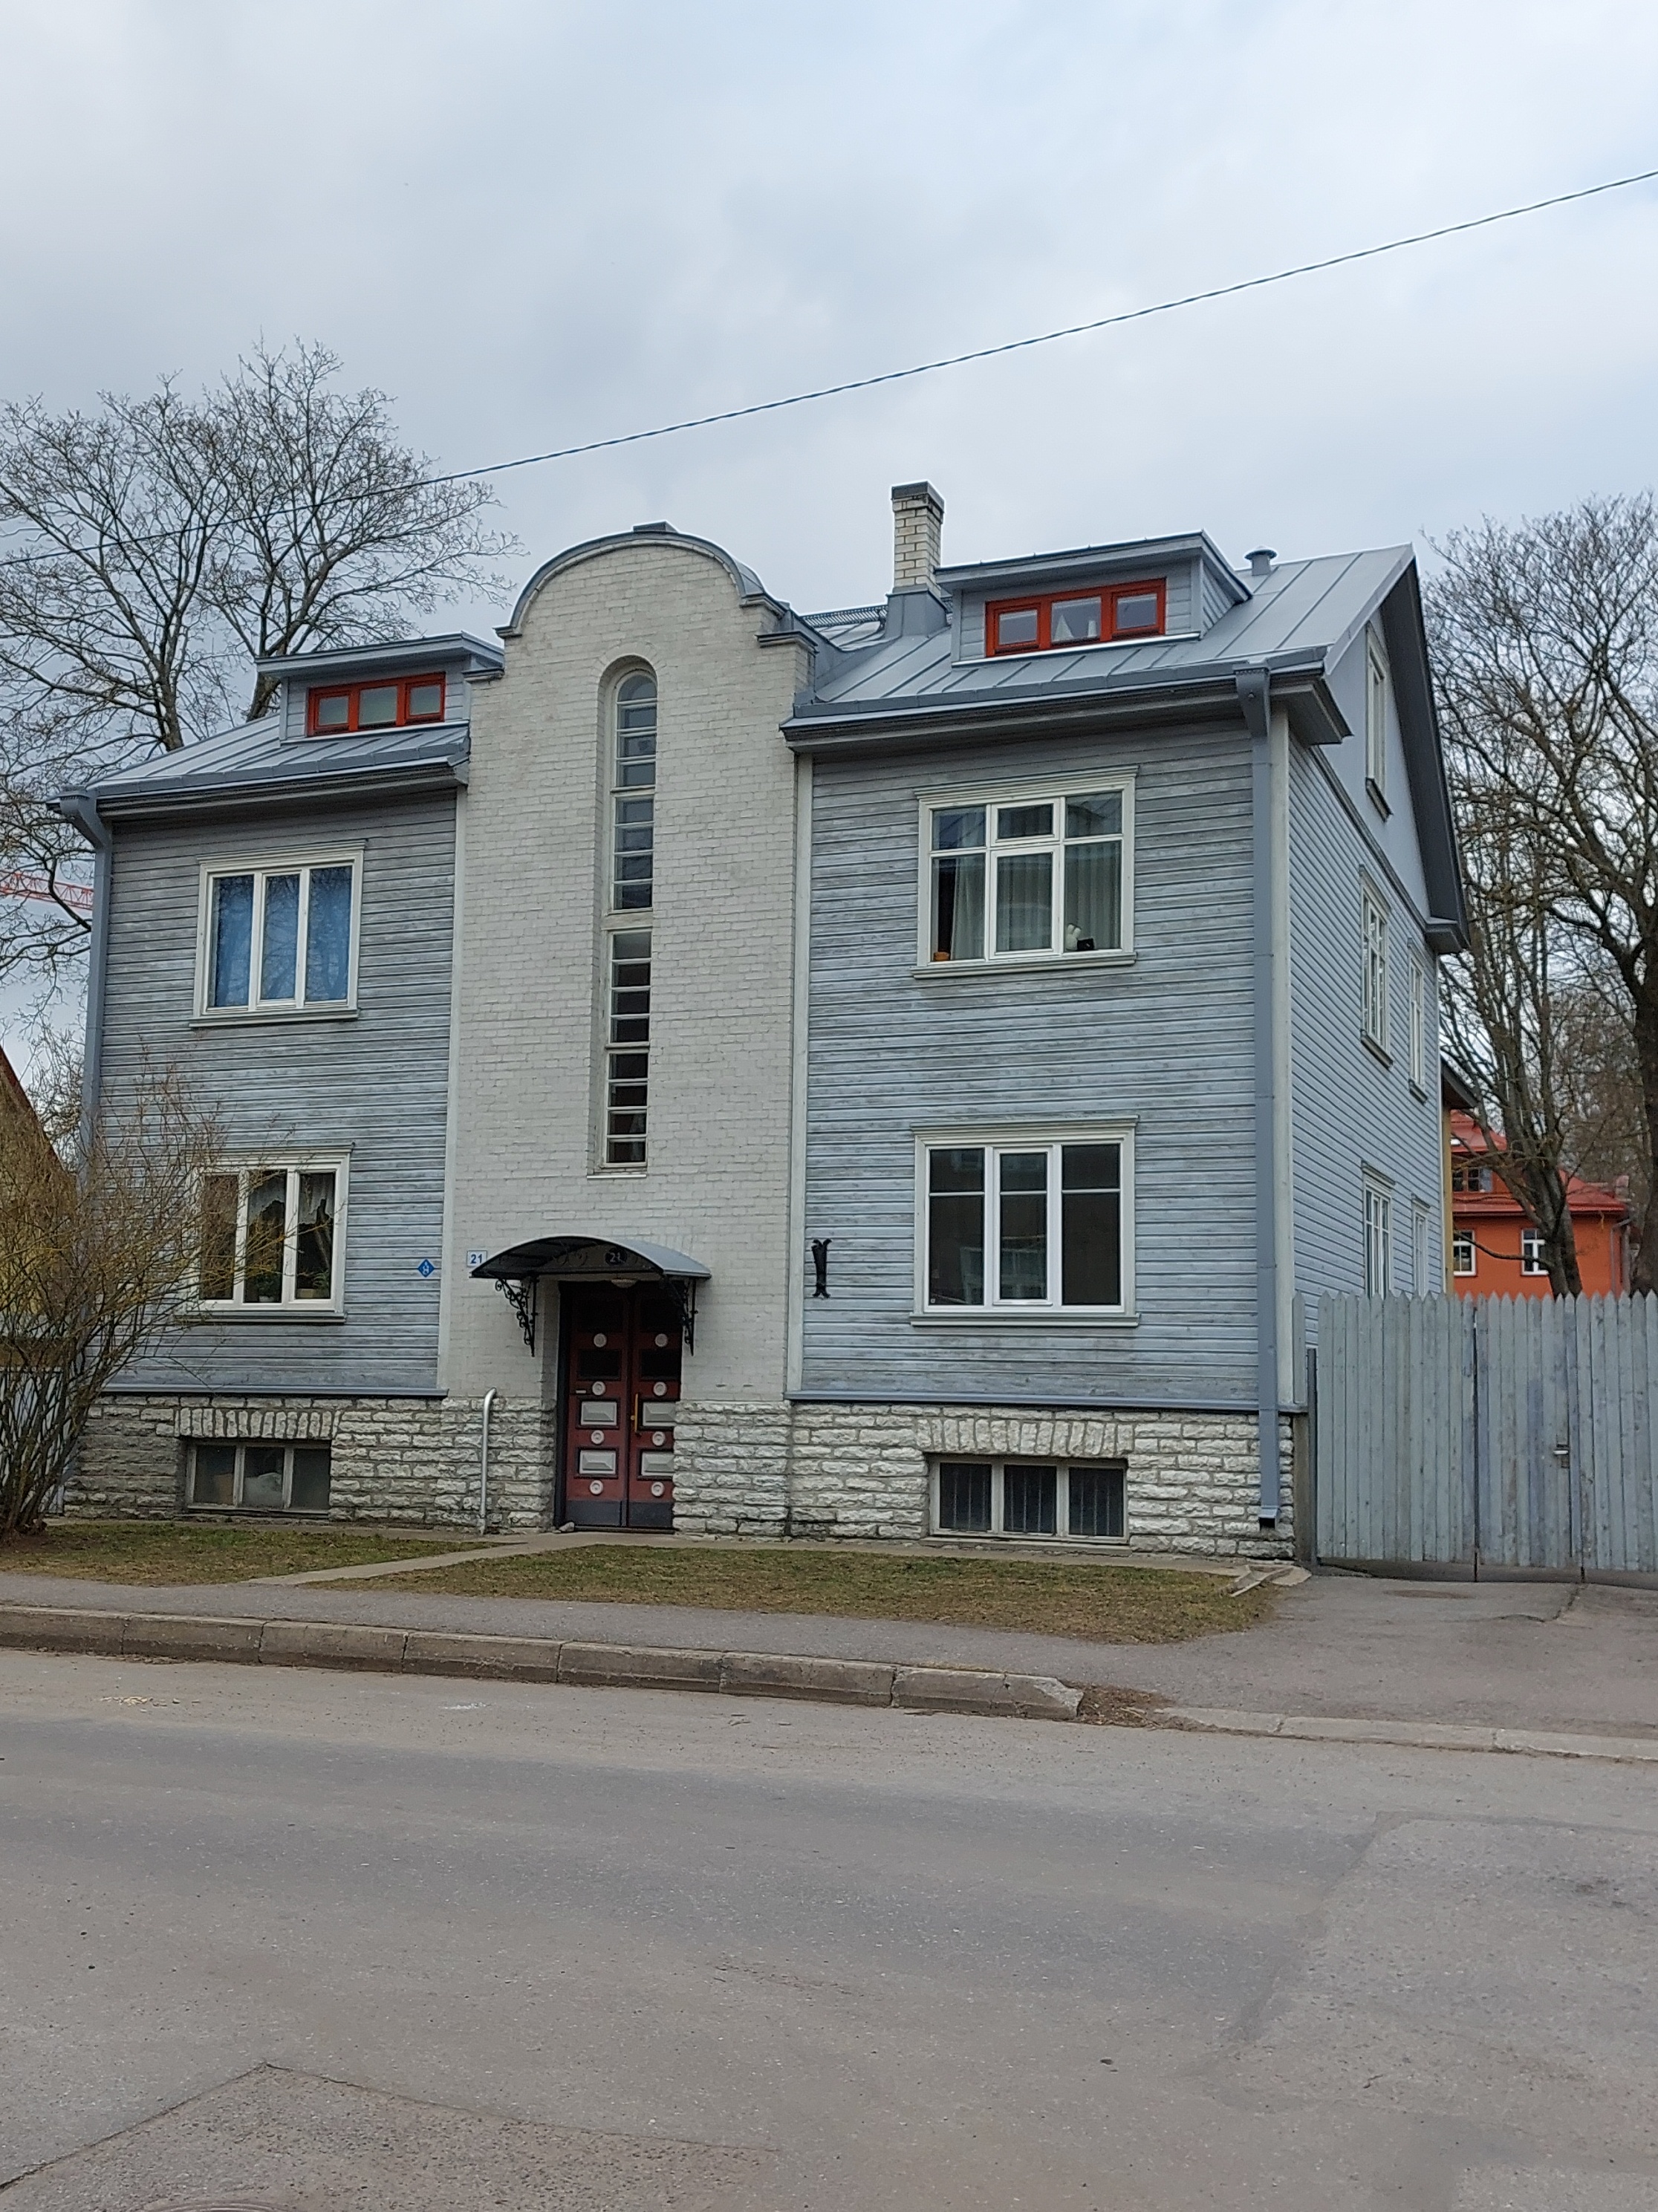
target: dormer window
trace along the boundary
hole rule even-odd
[[[307,730],[313,735],[343,734],[443,720],[446,703],[446,679],[440,672],[405,678],[368,681],[349,685],[312,689],[308,693]]]
[[[1161,635],[1165,624],[1165,585],[1162,578],[992,602],[986,608],[987,652],[991,655],[1058,650]]]

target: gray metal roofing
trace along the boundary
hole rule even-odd
[[[429,725],[333,738],[286,738],[278,717],[272,715],[167,753],[103,780],[91,787],[100,805],[127,801],[156,802],[222,792],[228,795],[279,785],[298,787],[383,775],[428,767],[457,767],[467,758],[470,730],[465,722]]]
[[[796,709],[794,721],[1017,700],[1061,692],[1118,691],[1245,666],[1283,668],[1326,666],[1357,634],[1414,557],[1408,545],[1283,563],[1204,633],[1061,652],[959,659],[952,658],[952,633],[947,629],[849,651],[819,668],[812,693]]]

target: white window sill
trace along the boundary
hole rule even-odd
[[[912,973],[918,979],[935,979],[947,975],[999,976],[1066,969],[1127,967],[1134,963],[1138,955],[1131,949],[1089,953],[1064,953],[1029,956],[1010,956],[997,959],[935,961],[913,967]]]
[[[964,1328],[999,1328],[1010,1325],[1018,1328],[1042,1327],[1074,1330],[1117,1329],[1138,1327],[1139,1315],[1130,1310],[1064,1310],[1045,1309],[1031,1311],[980,1307],[945,1312],[933,1310],[914,1311],[909,1317],[913,1326],[957,1329]]]
[[[1369,1033],[1361,1032],[1361,1041],[1365,1049],[1385,1068],[1391,1068],[1394,1064],[1392,1054]]]
[[[198,1305],[182,1317],[190,1323],[210,1325],[227,1322],[237,1325],[273,1322],[286,1324],[343,1324],[347,1317],[343,1311],[331,1307],[315,1309],[271,1304],[256,1305]]]
[[[210,1010],[195,1017],[191,1025],[196,1029],[293,1024],[298,1022],[337,1022],[358,1018],[358,1010],[355,1006],[344,1006],[330,1005],[295,1008],[251,1009],[242,1008]]]

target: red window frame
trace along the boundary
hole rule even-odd
[[[987,657],[1082,648],[1077,641],[1063,641],[1056,647],[1050,642],[1051,612],[1054,605],[1098,595],[1102,602],[1102,638],[1089,643],[1154,637],[1163,634],[1166,624],[1166,580],[1162,577],[1110,585],[1085,583],[1042,594],[987,602],[985,611]],[[1155,627],[1123,631],[1118,625],[1116,608],[1121,599],[1155,593],[1157,611]],[[1001,646],[995,641],[999,618],[1005,614],[1034,611],[1037,618],[1037,636],[1034,642]]]
[[[307,734],[334,736],[357,732],[359,726],[359,700],[363,690],[385,689],[395,684],[398,690],[398,713],[394,723],[371,725],[375,729],[443,721],[446,704],[446,679],[440,671],[401,678],[367,678],[349,684],[315,686],[307,692]],[[436,713],[412,714],[409,704],[413,689],[435,684],[440,691],[440,704]],[[348,717],[345,725],[323,727],[319,720],[321,702],[344,697],[348,702]]]

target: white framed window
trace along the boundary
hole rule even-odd
[[[244,1442],[199,1443],[191,1445],[186,1496],[190,1508],[267,1513],[328,1514],[331,1492],[331,1455],[329,1445]]]
[[[198,1282],[198,1305],[205,1313],[321,1314],[342,1311],[347,1164],[343,1156],[308,1157],[297,1160],[226,1164],[203,1177],[202,1246]]]
[[[1452,1240],[1453,1273],[1455,1276],[1472,1277],[1477,1273],[1477,1249],[1473,1231],[1466,1230],[1458,1230],[1454,1232]]]
[[[1426,1206],[1418,1200],[1412,1202],[1411,1225],[1412,1244],[1412,1295],[1418,1297],[1427,1296],[1439,1286],[1430,1282],[1430,1213]]]
[[[197,1014],[203,1018],[348,1012],[355,1006],[361,858],[361,848],[254,864],[210,866],[203,870]]]
[[[1533,1227],[1521,1230],[1521,1273],[1527,1276],[1545,1276],[1548,1272],[1545,1255],[1545,1240],[1541,1232]]]
[[[1366,646],[1365,744],[1365,769],[1367,787],[1374,801],[1385,811],[1388,811],[1387,797],[1388,714],[1388,679],[1385,659],[1373,634],[1368,634]]]
[[[1427,975],[1421,961],[1412,957],[1409,966],[1409,1079],[1418,1091],[1425,1091],[1428,1059],[1428,1025]]]
[[[1364,1039],[1385,1056],[1388,1050],[1388,1016],[1389,969],[1387,914],[1376,896],[1366,887],[1362,895],[1362,1030]]]
[[[1053,1462],[941,1458],[931,1468],[932,1524],[934,1533],[944,1535],[1127,1543],[1127,1462]]]
[[[1133,780],[1105,776],[1036,790],[969,792],[923,800],[921,814],[920,958],[923,963],[1001,963],[1068,957],[1121,956],[1132,949]]]
[[[1115,1128],[1058,1133],[940,1133],[921,1139],[919,1148],[919,1310],[929,1315],[1125,1314],[1132,1304],[1132,1132]]]
[[[610,929],[606,937],[604,1163],[608,1167],[642,1167],[647,1165],[652,981],[652,933],[648,928]]]
[[[1390,1192],[1378,1182],[1367,1179],[1363,1187],[1363,1293],[1368,1297],[1381,1297],[1391,1295],[1393,1288],[1392,1248],[1392,1199]]]
[[[651,908],[653,902],[654,794],[656,778],[658,690],[655,676],[647,671],[636,671],[624,677],[616,689],[613,708],[614,738],[612,753],[610,908],[620,913]]]

